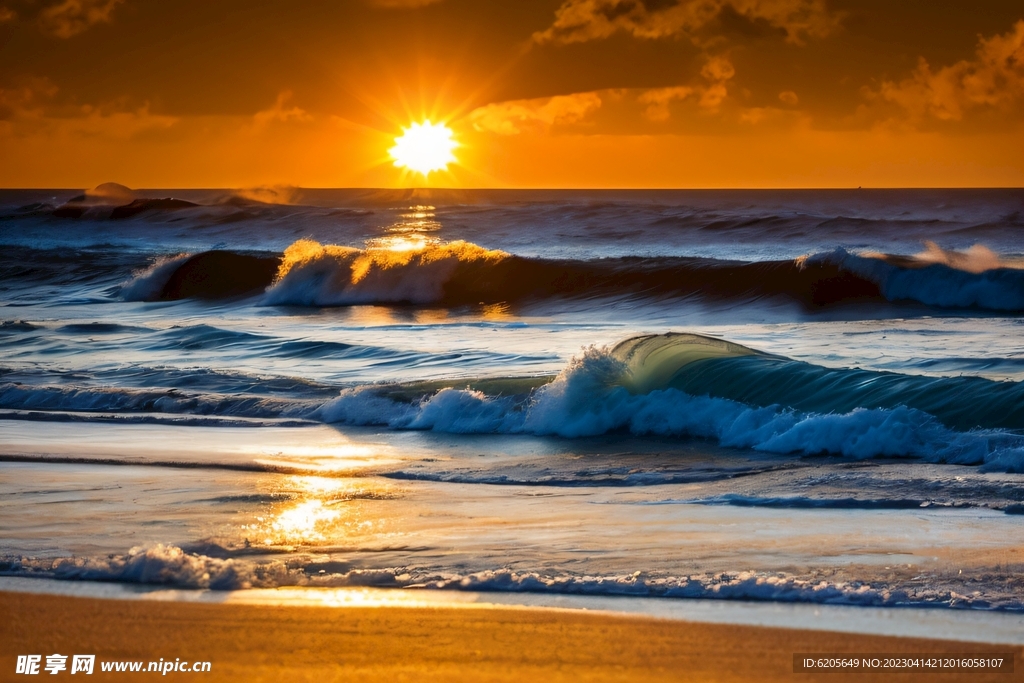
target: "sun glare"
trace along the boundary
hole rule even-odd
[[[395,139],[395,146],[388,150],[396,166],[418,172],[426,176],[433,171],[446,170],[448,164],[456,160],[452,152],[458,145],[452,138],[453,132],[442,123],[435,124],[428,120],[421,123],[412,123],[409,128],[403,128],[403,135]]]

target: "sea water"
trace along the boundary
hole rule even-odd
[[[424,588],[505,593],[614,595],[1024,611],[1024,269],[1024,192],[1017,190],[622,192],[611,191],[293,190],[277,205],[228,191],[135,191],[104,185],[94,191],[0,191],[0,574],[11,576],[228,590],[291,586]]]

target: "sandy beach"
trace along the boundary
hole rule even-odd
[[[575,610],[481,606],[437,607],[326,607],[231,605],[81,598],[5,592],[0,599],[0,637],[5,644],[1,680],[24,680],[14,673],[17,654],[82,654],[97,654],[96,677],[122,680],[145,679],[154,673],[102,673],[99,661],[176,659],[211,662],[210,673],[168,673],[171,678],[201,677],[212,681],[583,681],[747,681],[892,680],[1009,681],[1019,674],[962,672],[890,674],[793,673],[793,653],[878,653],[929,654],[1008,653],[1020,664],[1023,647],[677,621]]]

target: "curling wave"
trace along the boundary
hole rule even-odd
[[[145,301],[174,300],[188,298],[219,299],[257,293],[264,289],[277,271],[279,259],[272,256],[247,254],[218,250],[214,250],[193,255],[181,254],[159,259],[148,268],[138,273],[121,288],[121,297],[130,301]]]
[[[366,386],[347,389],[313,413],[314,418],[329,422],[458,433],[524,433],[578,437],[622,431],[638,434],[710,438],[725,446],[785,454],[838,454],[854,458],[915,457],[934,462],[980,465],[993,469],[1024,472],[1024,438],[1014,431],[1024,428],[1024,384],[1012,382],[998,382],[977,378],[933,378],[845,369],[831,369],[764,354],[729,342],[686,333],[633,337],[610,349],[589,348],[556,377],[527,380],[486,380],[457,387],[436,385]]]

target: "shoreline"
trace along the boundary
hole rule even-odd
[[[987,610],[949,608],[945,606],[873,606],[817,602],[663,597],[534,592],[468,591],[454,589],[300,586],[222,590],[170,587],[157,584],[69,580],[22,576],[0,576],[0,593],[24,593],[83,598],[264,606],[301,606],[331,608],[371,607],[452,608],[468,609],[491,608],[527,608],[605,613],[611,615],[693,622],[887,636],[1018,646],[1024,646],[1024,613]]]
[[[579,609],[470,603],[406,604],[394,603],[325,605],[216,603],[175,599],[115,599],[0,590],[0,638],[6,643],[0,679],[11,680],[18,654],[95,654],[98,661],[176,659],[211,662],[211,672],[201,674],[204,680],[355,680],[519,681],[524,680],[634,680],[805,681],[834,680],[849,674],[830,672],[793,673],[793,657],[795,653],[948,655],[977,653],[1014,655],[1017,667],[1024,663],[1024,645],[1006,645],[683,620]],[[902,680],[1013,681],[1012,673],[959,671],[955,672],[857,673],[856,680]],[[97,666],[96,676],[121,680],[146,679],[147,673],[102,673]],[[193,674],[170,672],[169,677],[187,677]]]

